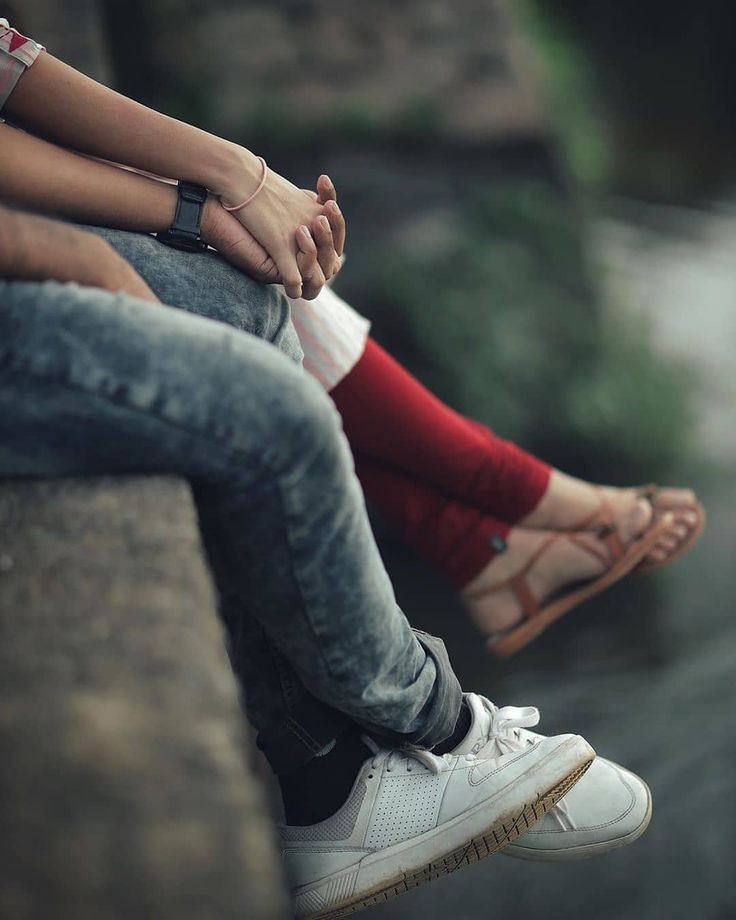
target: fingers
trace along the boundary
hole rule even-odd
[[[319,177],[317,184],[317,199],[321,204],[325,204],[329,201],[336,201],[337,197],[336,190],[329,176],[324,174]]]
[[[296,236],[298,246],[297,261],[303,281],[302,297],[307,300],[312,300],[318,295],[325,283],[325,277],[318,260],[318,249],[312,236],[307,226],[301,226],[298,230]]]
[[[344,217],[337,203],[337,196],[334,184],[328,176],[323,174],[319,178],[317,184],[317,201],[324,205],[323,214],[327,217],[331,227],[336,255],[342,256],[344,249],[346,234],[346,226]]]
[[[297,299],[301,297],[303,288],[302,281],[302,277],[297,258],[297,254],[290,251],[285,253],[279,258],[275,258],[276,263],[281,275],[284,288],[287,296],[293,299]]]
[[[323,213],[327,218],[331,228],[335,252],[339,258],[343,255],[346,236],[346,225],[344,217],[336,201],[329,201],[323,209]]]
[[[223,257],[237,268],[257,281],[268,284],[279,283],[281,278],[275,262],[254,240],[246,238],[218,250]]]
[[[310,229],[317,248],[317,258],[324,275],[327,280],[331,279],[340,268],[340,262],[335,248],[332,230],[330,223],[326,216],[321,215],[312,222]]]
[[[228,261],[237,268],[255,279],[264,283],[279,283],[281,278],[274,260],[243,225],[232,215],[217,206],[215,210],[211,209],[202,222],[203,238]]]

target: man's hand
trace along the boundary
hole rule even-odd
[[[157,298],[139,275],[108,243],[95,235],[53,220],[0,207],[0,277],[10,280],[76,282],[84,286],[97,287],[114,292],[121,291],[130,295],[158,303]]]
[[[218,199],[210,196],[204,204],[201,222],[201,237],[208,245],[215,249],[231,264],[259,282],[266,283],[281,283],[281,278],[274,261],[239,221],[222,207]]]
[[[96,277],[92,285],[111,292],[121,292],[130,296],[156,303],[161,302],[134,268],[110,246],[99,238],[95,238],[104,243],[107,251],[102,253],[102,257]]]

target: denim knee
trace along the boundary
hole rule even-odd
[[[271,375],[261,382],[263,428],[260,434],[264,458],[268,460],[271,474],[287,473],[297,460],[301,468],[313,462],[318,462],[326,469],[333,468],[350,454],[343,435],[340,416],[331,400],[315,380],[303,372],[296,372],[291,365],[281,361],[273,367]],[[232,406],[235,417],[245,408],[241,406]],[[253,416],[245,410],[244,427]]]
[[[279,285],[267,285],[257,282],[230,264],[213,250],[195,253],[178,250],[163,245],[147,234],[84,225],[82,229],[92,232],[106,240],[138,271],[163,303],[215,320],[269,342],[297,364],[302,364],[303,354],[299,339],[292,324],[290,302]]]

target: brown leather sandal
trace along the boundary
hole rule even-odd
[[[648,561],[644,557],[635,570],[642,574],[656,570],[670,564],[690,550],[702,535],[706,522],[706,513],[703,505],[696,500],[692,505],[687,506],[687,510],[695,512],[697,516],[697,520],[689,529],[688,533],[663,561]],[[649,502],[655,515],[659,515],[669,512],[673,514],[682,508],[680,504],[675,505],[668,503],[659,486],[652,483],[638,490],[638,494]]]
[[[561,531],[551,535],[516,574],[493,588],[483,590],[484,596],[509,589],[515,594],[524,614],[522,621],[509,629],[490,636],[486,644],[487,650],[496,657],[506,658],[520,650],[549,626],[571,610],[609,587],[636,568],[672,525],[673,517],[668,513],[653,516],[649,526],[640,538],[626,545],[620,537],[612,510],[601,496],[601,507],[571,531]],[[598,577],[558,593],[541,606],[530,590],[527,579],[529,572],[544,553],[559,539],[567,539],[589,552],[607,566],[607,570]],[[579,532],[585,530],[597,536],[606,547],[606,551],[591,547],[580,537]]]

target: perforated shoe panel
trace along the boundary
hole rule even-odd
[[[418,835],[435,826],[446,780],[443,776],[429,773],[419,773],[410,775],[384,776],[375,804],[364,846],[372,849],[384,848]]]
[[[309,841],[332,841],[347,840],[353,832],[367,789],[365,782],[361,780],[355,786],[350,796],[340,810],[330,817],[319,823],[303,827],[295,826],[283,826],[279,827],[281,838],[286,842]]]

